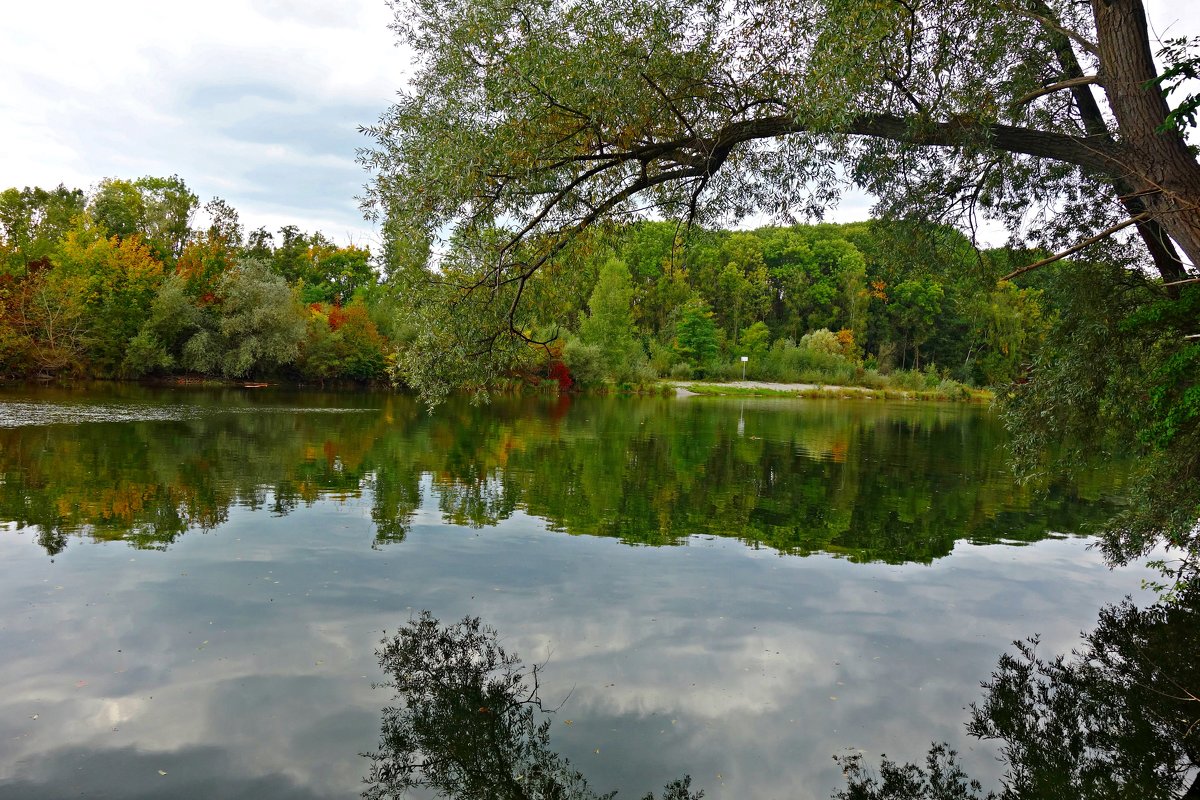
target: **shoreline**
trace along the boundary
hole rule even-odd
[[[663,395],[679,398],[696,397],[772,397],[802,399],[890,400],[987,404],[994,401],[992,390],[962,387],[961,392],[952,395],[938,389],[919,390],[881,389],[860,386],[810,383],[789,383],[744,380],[724,382],[660,380],[637,388],[623,388],[611,385],[592,387],[561,393],[570,396],[626,395],[630,396]],[[61,387],[84,388],[90,385],[121,385],[168,389],[284,389],[341,392],[392,392],[402,394],[416,394],[410,389],[385,383],[352,383],[331,382],[324,384],[278,379],[235,379],[194,376],[178,376],[140,379],[0,380],[0,387]],[[517,387],[510,385],[494,387],[494,394],[545,394],[547,389],[532,385]]]
[[[718,383],[711,383],[700,381],[670,381],[665,384],[676,389],[676,397],[707,396],[732,396],[825,399],[906,400],[984,404],[994,402],[994,393],[989,390],[963,387],[964,395],[950,396],[936,389],[922,390],[876,389],[858,386],[799,383],[792,384],[760,381],[738,381]]]

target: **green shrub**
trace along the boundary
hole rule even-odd
[[[563,361],[567,366],[574,381],[582,387],[597,386],[603,385],[607,376],[607,367],[605,355],[601,347],[597,345],[584,343],[577,339],[572,338],[568,340],[563,350]]]
[[[687,380],[693,377],[693,367],[685,362],[681,362],[673,365],[670,369],[670,377],[674,379]]]

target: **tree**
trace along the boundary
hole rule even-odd
[[[180,255],[190,236],[190,221],[199,200],[178,176],[163,178],[147,176],[133,181],[109,178],[101,181],[90,201],[89,208],[96,222],[111,236],[125,238],[136,234],[141,236],[159,260],[172,264]]]
[[[909,279],[895,286],[889,297],[889,306],[896,329],[904,336],[906,347],[911,346],[914,355],[913,368],[920,369],[920,347],[932,336],[937,319],[941,312],[944,291],[940,283],[927,279]]]
[[[138,332],[129,342],[122,365],[122,372],[137,378],[150,373],[166,372],[179,366],[183,360],[183,349],[190,338],[203,330],[210,311],[197,307],[188,291],[187,278],[177,273],[169,276],[161,282],[150,306],[149,315]]]
[[[609,259],[601,266],[599,279],[588,303],[590,314],[580,326],[580,338],[583,343],[598,348],[607,375],[620,381],[636,379],[645,363],[645,353],[635,334],[631,304],[633,293],[630,272],[624,262],[617,259]]]
[[[969,310],[975,323],[973,327],[974,345],[979,348],[978,365],[986,385],[997,386],[1009,385],[1029,365],[1045,334],[1046,323],[1039,303],[1040,291],[1035,289],[1019,289],[1011,283],[1002,281],[994,290],[976,297]]]
[[[741,329],[762,318],[770,308],[770,294],[767,271],[763,257],[761,240],[750,233],[733,233],[722,241],[713,261],[696,265],[701,292],[710,303],[729,341],[736,345]]]
[[[50,258],[85,207],[85,199],[81,190],[67,188],[60,184],[55,190],[46,190],[39,187],[21,189],[11,188],[0,192],[0,273],[23,275],[29,264]]]
[[[183,363],[188,369],[231,377],[243,377],[253,372],[290,364],[296,359],[305,336],[305,318],[295,294],[282,277],[272,272],[265,262],[245,258],[231,271],[223,276],[220,286],[221,303],[203,316],[201,329],[189,338],[183,349]]]
[[[190,223],[199,199],[178,175],[165,178],[146,176],[135,181],[134,185],[143,197],[144,216],[142,222],[142,231],[148,244],[158,254],[159,258],[169,263],[178,258],[190,235]],[[219,209],[217,225],[228,224],[226,208]],[[214,210],[210,204],[210,212]]]
[[[321,382],[340,379],[366,382],[386,379],[385,341],[370,318],[367,308],[361,303],[356,302],[348,306],[331,306],[315,303],[310,306],[307,322],[307,333],[297,364],[298,369],[303,377]]]
[[[1044,254],[991,279],[1024,276],[1035,267],[1070,257],[1119,266],[1128,284],[1158,273],[1153,291],[1181,300],[1200,260],[1200,163],[1180,131],[1197,109],[1196,97],[1170,93],[1198,62],[1184,46],[1166,48],[1167,72],[1158,76],[1143,0],[949,0],[916,4],[899,0],[748,0],[744,2],[631,0],[394,0],[394,28],[419,59],[410,90],[368,130],[375,143],[360,156],[373,177],[364,203],[384,222],[389,252],[428,256],[441,235],[472,241],[504,224],[463,271],[427,270],[410,288],[444,306],[422,319],[437,326],[428,341],[454,340],[453,348],[424,347],[405,356],[412,384],[431,397],[461,384],[482,385],[524,356],[533,333],[522,307],[526,288],[586,227],[656,213],[665,219],[702,223],[759,210],[779,216],[820,212],[850,183],[874,193],[888,218],[973,226],[980,212],[1005,222],[1014,243]],[[1048,441],[1062,439],[1064,408],[1129,389],[1128,399],[1089,417],[1091,426],[1144,397],[1135,418],[1152,414],[1131,441],[1170,452],[1146,487],[1156,514],[1128,526],[1140,536],[1156,528],[1172,541],[1195,541],[1200,508],[1200,436],[1200,357],[1179,342],[1197,332],[1183,305],[1166,314],[1169,325],[1128,325],[1124,335],[1146,336],[1156,351],[1154,381],[1129,369],[1086,381],[1074,367],[1095,368],[1058,347],[1075,366],[1058,369],[1048,356],[1036,359],[1023,408],[1047,412],[1035,420]],[[1072,399],[1052,383],[1057,374],[1095,391]],[[1099,270],[1083,291],[1114,285]],[[889,292],[904,279],[883,281],[877,292]],[[1160,422],[1170,438],[1154,436]]]
[[[1200,316],[1200,286],[1185,286],[1174,299],[1159,285],[1112,262],[1072,264],[1039,275],[1050,320],[1044,341],[1033,355],[1027,381],[1008,387],[1002,399],[1019,467],[1024,472],[1064,466],[1069,470],[1094,455],[1131,452],[1138,456],[1130,468],[1129,503],[1106,527],[1102,546],[1110,563],[1122,563],[1151,553],[1157,546],[1166,545],[1170,560],[1182,556],[1182,562],[1170,568],[1179,577],[1200,579],[1200,398],[1200,343],[1190,337]],[[1046,454],[1052,448],[1059,457],[1049,464]]]
[[[677,325],[676,335],[677,349],[692,365],[704,367],[715,357],[718,351],[717,330],[712,318],[712,312],[699,303],[694,302],[686,306]]]
[[[970,221],[980,209],[1006,220],[1014,235],[1054,248],[1112,240],[1114,231],[1135,226],[1147,257],[1167,280],[1185,277],[1184,259],[1200,264],[1200,164],[1174,125],[1154,64],[1142,0],[1001,0],[954,0],[938,3],[771,0],[731,5],[710,0],[600,2],[464,0],[400,0],[393,26],[421,61],[411,90],[368,131],[377,143],[361,157],[374,176],[366,207],[387,218],[389,235],[425,242],[440,230],[490,227],[500,218],[511,222],[511,234],[481,266],[485,285],[525,282],[577,232],[599,220],[654,206],[667,217],[819,210],[839,191],[837,164],[851,181],[876,193],[892,214]],[[516,257],[519,240],[545,240],[535,255]],[[519,336],[521,326],[510,324],[504,333]]]
[[[45,278],[48,284],[70,282],[74,291],[79,291],[84,311],[83,321],[87,328],[87,353],[91,371],[104,376],[114,376],[124,361],[126,344],[135,336],[149,315],[150,307],[162,278],[163,266],[137,233],[122,238],[115,235],[108,237],[85,216],[60,245],[54,260],[54,267]]]
[[[759,321],[743,330],[739,338],[740,345],[739,354],[747,356],[756,362],[764,356],[768,350],[770,342],[770,331],[766,323]]]

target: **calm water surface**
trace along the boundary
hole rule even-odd
[[[1070,649],[1102,604],[1139,592],[1142,570],[1108,571],[1084,535],[1114,509],[1118,477],[1098,470],[1072,482],[1014,485],[1003,456],[1004,432],[986,408],[841,401],[666,399],[505,400],[481,409],[453,402],[430,415],[409,399],[389,395],[111,388],[0,392],[0,797],[348,798],[357,795],[379,736],[380,709],[392,703],[373,654],[381,638],[424,608],[446,622],[477,614],[527,661],[543,663],[541,696],[557,706],[550,740],[598,788],[635,798],[686,772],[712,798],[826,798],[843,783],[831,756],[856,750],[918,760],[933,739],[964,749],[968,770],[984,778],[999,774],[992,748],[964,737],[965,710],[1011,640],[1041,632],[1045,651]]]

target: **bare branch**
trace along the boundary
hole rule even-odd
[[[1140,223],[1147,218],[1144,214],[1139,216],[1127,219],[1102,231],[1094,236],[1088,238],[1057,254],[1017,269],[1002,277],[1000,281],[1008,281],[1019,275],[1061,260],[1130,226]]]
[[[1040,97],[1066,89],[1071,89],[1076,87],[1101,83],[1099,77],[1094,75],[1084,75],[1044,86],[1015,100],[1010,104],[1010,108],[1018,108]]]

